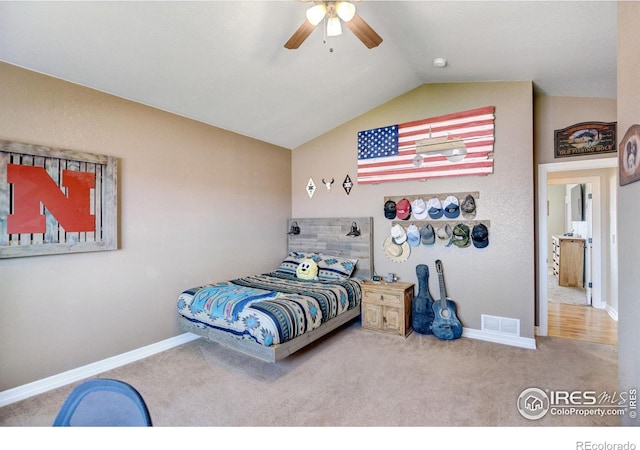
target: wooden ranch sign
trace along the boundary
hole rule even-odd
[[[117,249],[117,158],[77,151],[0,140],[0,258],[111,250]]]
[[[555,158],[587,155],[592,154],[617,152],[616,133],[616,122],[609,123],[601,122],[582,122],[560,130],[555,130]]]

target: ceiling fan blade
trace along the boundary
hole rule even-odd
[[[290,38],[285,44],[284,47],[288,49],[297,49],[316,28],[316,26],[305,20],[301,26],[298,29]]]
[[[360,16],[356,13],[352,20],[345,22],[346,26],[362,41],[362,43],[370,49],[378,46],[383,40]]]

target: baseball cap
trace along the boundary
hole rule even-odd
[[[477,248],[483,248],[487,247],[489,243],[488,234],[488,228],[483,224],[481,223],[474,226],[471,233],[471,238],[473,245]]]
[[[429,216],[433,219],[437,219],[441,218],[443,214],[442,205],[439,199],[433,196],[427,203],[427,208]]]
[[[395,201],[391,200],[389,200],[385,202],[384,209],[384,214],[387,219],[395,219],[396,217],[396,205]]]
[[[400,245],[407,241],[407,235],[405,229],[399,224],[395,224],[391,229],[391,237],[394,243]]]
[[[437,243],[441,245],[449,246],[451,241],[452,234],[452,230],[449,224],[445,224],[437,228],[436,233]]]
[[[422,198],[418,198],[413,201],[411,205],[412,209],[413,218],[417,220],[422,220],[426,218],[428,214],[428,211],[426,203]]]
[[[397,202],[396,207],[396,218],[403,220],[408,220],[411,214],[411,205],[407,199],[404,198]]]
[[[469,193],[463,200],[460,204],[460,208],[463,217],[467,219],[471,219],[475,218],[476,214],[476,206],[474,197]]]
[[[419,246],[421,237],[418,229],[416,225],[412,224],[408,227],[407,232],[407,240],[409,244],[411,247],[415,247]]]
[[[460,248],[464,248],[469,246],[470,242],[469,233],[470,231],[468,226],[462,223],[460,223],[454,226],[451,242],[455,245]]]
[[[435,242],[435,232],[431,224],[427,223],[422,226],[420,230],[421,241],[423,245],[433,245]]]
[[[444,205],[443,212],[446,217],[450,219],[453,219],[458,217],[460,213],[459,208],[459,203],[458,199],[454,196],[449,196],[444,200]]]

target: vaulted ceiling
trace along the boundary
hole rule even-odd
[[[305,19],[305,11],[314,3],[300,0],[274,1],[148,1],[0,2],[0,59],[4,61],[288,148],[296,147],[377,106],[424,83],[483,81],[533,81],[537,93],[558,96],[599,97],[616,98],[616,2],[610,1],[356,1],[357,12],[384,40],[377,48],[367,49],[345,26],[341,36],[326,37],[321,23],[297,50],[284,49],[284,44]],[[432,60],[442,57],[449,61],[445,68],[435,68]]]

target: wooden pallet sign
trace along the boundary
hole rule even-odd
[[[112,250],[117,249],[117,158],[72,150],[48,147],[4,140],[0,140],[0,258],[6,258]]]
[[[358,132],[357,184],[377,184],[387,182],[414,181],[435,178],[481,175],[489,175],[493,173],[493,159],[495,135],[495,106],[488,106],[400,124],[396,124]],[[434,150],[441,146],[433,145],[429,151],[422,145],[426,140],[440,144],[457,144],[449,149]]]

